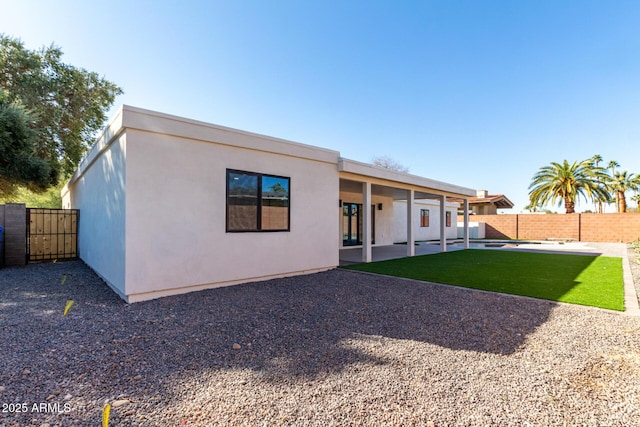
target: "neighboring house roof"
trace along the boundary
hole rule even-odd
[[[514,203],[509,200],[505,195],[501,194],[494,195],[488,195],[485,197],[469,197],[469,205],[488,204],[494,204],[497,208],[504,209],[509,209],[514,207]]]
[[[477,190],[477,196],[469,198],[469,206],[488,205],[495,205],[499,209],[510,209],[514,207],[514,203],[507,198],[504,194],[499,194],[489,195],[486,190]],[[457,201],[461,203],[464,201],[461,199],[454,199],[450,198],[449,201]]]

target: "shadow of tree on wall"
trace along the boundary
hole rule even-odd
[[[39,374],[25,377],[19,372],[3,370],[0,374],[0,384],[15,384],[10,400],[45,401],[57,388],[79,397],[89,388],[111,400],[124,391],[129,395],[141,397],[150,405],[160,399],[170,400],[179,385],[173,379],[198,377],[206,373],[227,370],[249,370],[260,374],[264,380],[273,383],[295,379],[312,379],[330,373],[338,373],[357,364],[386,364],[390,361],[345,343],[363,338],[409,340],[451,349],[500,355],[515,353],[530,334],[546,321],[555,303],[529,300],[453,287],[422,283],[339,270],[210,290],[129,305],[124,303],[80,261],[6,269],[0,277],[2,357],[6,360],[17,358],[24,360],[23,367]],[[74,412],[73,418],[95,421],[95,412]],[[68,299],[76,301],[66,317],[61,315]],[[88,408],[99,412],[101,402],[90,402]],[[239,350],[233,350],[233,343],[241,344]],[[62,285],[61,276],[68,277]]]

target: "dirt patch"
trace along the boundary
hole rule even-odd
[[[596,397],[608,399],[615,397],[623,399],[629,392],[630,387],[635,388],[640,381],[640,351],[620,351],[599,356],[586,365],[584,369],[574,377],[572,383],[578,392]]]

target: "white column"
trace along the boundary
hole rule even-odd
[[[362,249],[362,261],[367,263],[372,261],[372,247],[371,243],[372,231],[372,222],[371,218],[372,214],[371,209],[371,183],[366,181],[363,185],[363,201],[361,214],[363,219],[362,230],[363,231],[362,240],[363,244]]]
[[[407,190],[407,256],[415,256],[415,246],[414,223],[414,190]]]
[[[440,252],[447,252],[446,239],[446,196],[442,195],[439,196],[440,204]]]
[[[464,199],[464,214],[463,212],[464,218],[464,248],[467,249],[469,248],[469,203],[468,199]]]
[[[338,239],[339,245],[339,249],[343,249],[344,247],[343,243],[344,237],[344,223],[343,212],[343,208],[341,200],[340,200],[338,204],[339,208],[338,209],[339,211],[338,216],[339,228],[338,233],[339,231]]]

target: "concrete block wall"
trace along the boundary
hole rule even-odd
[[[534,240],[557,239],[570,239],[595,242],[629,242],[640,238],[640,213],[610,213],[606,214],[518,214],[484,215],[472,215],[469,221],[485,223],[485,238],[502,239],[530,239]],[[462,221],[462,216],[458,216],[458,221]]]
[[[5,205],[0,205],[0,225],[4,227],[2,247],[2,252],[0,259],[4,266],[26,265],[26,208],[25,204],[7,204]]]
[[[517,230],[517,215],[471,215],[468,219],[472,222],[479,222],[485,224],[485,238],[492,239],[503,239],[516,238]],[[458,222],[464,222],[464,217],[460,215],[458,218]]]
[[[571,215],[560,214],[556,215],[518,215],[517,222],[517,239],[524,239],[538,240],[551,239],[563,239],[580,240],[579,220],[580,214],[569,214]]]
[[[613,213],[609,214],[581,214],[581,240],[586,241],[590,241],[629,242],[640,238],[640,213]]]

